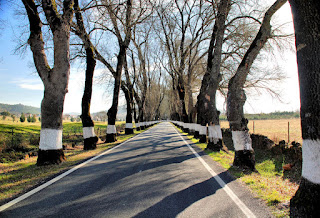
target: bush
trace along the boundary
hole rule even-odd
[[[0,133],[0,152],[1,152],[6,149],[6,144],[7,138],[6,134]]]
[[[30,134],[29,137],[29,144],[32,145],[39,145],[40,141],[40,136],[36,134]]]
[[[31,122],[35,123],[36,121],[37,120],[35,115],[33,115],[31,119]]]
[[[14,134],[14,136],[13,137],[8,135],[2,134],[0,134],[0,162],[4,163],[17,161],[23,159],[27,153],[33,150],[26,145],[31,144],[37,144],[39,140],[39,136],[38,138],[37,135],[32,135],[32,134],[27,136],[23,134]]]
[[[13,122],[15,121],[16,117],[15,115],[11,115]]]
[[[26,120],[24,113],[21,113],[20,120],[20,122],[25,122],[25,118]]]
[[[8,111],[4,111],[0,113],[0,115],[6,116],[10,116],[11,115]]]

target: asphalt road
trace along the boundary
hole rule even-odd
[[[181,137],[171,123],[164,122],[137,136],[128,142],[118,147],[85,165],[42,190],[1,212],[0,217],[238,217],[246,217],[250,216],[263,217],[272,217],[265,205],[259,200],[254,198],[247,188],[235,181],[220,167],[185,137]],[[200,156],[195,156],[194,152],[187,146],[186,141]]]

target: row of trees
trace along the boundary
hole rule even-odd
[[[245,88],[259,85],[263,79],[278,80],[282,75],[256,73],[258,69],[253,69],[253,63],[270,38],[274,38],[276,33],[271,26],[271,17],[287,0],[277,0],[264,13],[256,13],[255,1],[233,1],[229,0],[211,1],[193,1],[183,0],[167,1],[129,0],[117,1],[107,0],[83,1],[81,6],[77,0],[65,0],[59,4],[53,0],[22,0],[28,17],[30,35],[28,40],[34,59],[37,71],[44,84],[44,97],[41,104],[42,123],[38,159],[38,165],[58,163],[64,159],[62,147],[62,114],[65,95],[68,91],[68,85],[70,70],[70,59],[86,58],[86,76],[85,89],[82,101],[82,116],[84,139],[84,149],[95,149],[97,140],[92,128],[94,124],[90,115],[90,108],[94,70],[98,62],[109,71],[113,85],[113,96],[112,105],[108,111],[108,122],[106,142],[112,142],[116,140],[115,124],[120,90],[124,93],[127,104],[126,133],[132,133],[132,122],[134,118],[137,128],[145,128],[145,122],[165,116],[161,111],[161,106],[170,113],[171,118],[188,123],[197,123],[201,126],[198,132],[201,141],[205,141],[207,136],[203,130],[208,125],[208,148],[218,151],[222,146],[222,138],[219,123],[219,112],[216,107],[216,95],[218,90],[227,97],[227,115],[236,149],[234,165],[254,170],[254,154],[248,132],[247,121],[243,113],[243,106],[246,100]],[[318,17],[320,8],[316,0],[290,0],[294,16],[300,80],[302,132],[304,141],[304,155],[303,182],[291,205],[293,215],[316,214],[318,200],[310,197],[307,205],[304,198],[319,193],[320,171],[311,176],[310,167],[320,166],[312,151],[319,151],[319,131],[318,126],[319,96],[317,92],[320,83],[316,68],[319,62],[317,51],[317,25],[320,19],[310,20],[308,13]],[[46,58],[51,53],[53,60]],[[195,103],[194,95],[198,95]]]
[[[30,113],[26,119],[26,117],[24,113],[21,113],[20,120],[20,122],[25,122],[27,119],[27,122],[31,122],[35,123],[37,120],[36,115],[32,115],[31,117]],[[39,117],[39,122],[41,120]]]
[[[27,120],[29,122],[33,122],[33,123],[37,121],[37,118],[35,114],[31,115],[30,113],[26,119],[26,117],[24,113],[21,113],[20,119],[19,117],[20,122],[25,122]],[[12,114],[8,113],[10,112],[5,111],[3,112],[1,112],[0,115],[1,115],[3,120],[7,119],[5,118],[7,117],[11,117],[12,121],[14,122],[16,118],[16,115]],[[40,117],[39,120],[40,122]]]

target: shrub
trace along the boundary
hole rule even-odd
[[[6,149],[6,144],[7,138],[6,134],[0,133],[0,152],[1,152]]]
[[[30,134],[29,137],[29,144],[32,145],[39,145],[40,140],[40,136],[36,134]]]
[[[10,116],[11,115],[8,111],[4,111],[0,113],[1,115],[6,116]]]
[[[26,120],[24,113],[21,113],[20,120],[20,122],[25,122],[25,118]]]
[[[11,115],[13,122],[15,121],[16,117],[15,115]]]
[[[35,123],[36,121],[37,120],[35,115],[33,115],[31,119],[31,122]]]

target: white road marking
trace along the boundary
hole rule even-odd
[[[16,198],[5,204],[0,207],[0,212],[1,212],[12,206],[29,197],[47,187],[58,181],[68,175],[87,164],[99,158],[104,155],[121,146],[134,139],[135,138],[140,136],[144,134],[145,133],[149,132],[150,129],[146,131],[137,135],[114,147],[110,149],[109,149],[102,153],[78,165],[65,172],[43,184],[32,190],[24,194],[17,198]]]
[[[219,176],[203,159],[189,144],[181,135],[176,129],[175,127],[174,129],[176,132],[193,153],[203,165],[213,177],[222,188],[227,194],[235,203],[241,210],[244,214],[246,217],[250,217],[252,218],[256,217],[253,213],[237,196]]]

